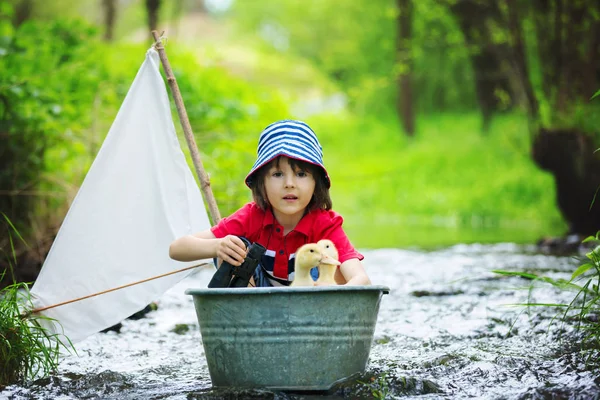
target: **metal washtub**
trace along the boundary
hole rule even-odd
[[[193,296],[205,354],[213,387],[264,388],[283,390],[328,390],[336,383],[365,371],[373,339],[374,331],[382,295],[389,293],[389,288],[384,286],[330,286],[326,287],[296,287],[200,289],[188,289],[185,293]]]

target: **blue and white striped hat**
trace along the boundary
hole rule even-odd
[[[305,122],[294,120],[282,120],[271,124],[264,129],[259,138],[256,161],[245,179],[246,185],[250,186],[252,176],[258,169],[272,160],[279,156],[285,156],[310,163],[318,166],[322,168],[325,175],[327,188],[330,188],[330,180],[322,160],[323,157],[322,148],[313,130]]]

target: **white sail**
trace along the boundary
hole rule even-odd
[[[195,264],[172,261],[168,254],[169,243],[177,237],[209,228],[210,224],[199,189],[186,162],[178,141],[171,115],[167,91],[159,69],[159,56],[152,47],[147,54],[108,134],[66,216],[32,290],[34,305],[38,308],[53,305],[177,270]],[[54,332],[64,334],[74,343],[115,324],[146,306],[187,275],[187,271],[40,312],[60,323],[49,325]]]

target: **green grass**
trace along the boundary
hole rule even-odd
[[[444,114],[424,116],[417,121],[418,131],[414,138],[406,137],[395,120],[360,119],[349,115],[335,117],[327,116],[308,121],[316,131],[324,148],[325,162],[331,177],[334,208],[344,216],[346,230],[357,247],[367,248],[416,246],[431,247],[462,243],[480,242],[484,243],[503,242],[532,243],[544,235],[561,234],[566,227],[555,205],[553,178],[534,165],[529,155],[529,138],[525,119],[517,114],[497,117],[490,132],[485,135],[479,132],[480,121],[477,113],[469,114]]]
[[[41,325],[39,321],[50,320],[45,316],[35,315],[23,316],[23,312],[33,308],[27,284],[23,283],[15,283],[0,290],[0,389],[10,384],[21,383],[27,380],[48,375],[54,372],[58,366],[61,346],[68,350],[67,345],[59,339],[57,335],[51,334]]]
[[[395,115],[371,117],[348,113],[299,116],[315,129],[324,149],[325,162],[332,179],[332,196],[335,209],[345,217],[345,228],[356,247],[364,248],[403,247],[414,246],[428,248],[463,243],[491,243],[502,242],[533,243],[543,236],[561,234],[567,229],[556,207],[553,177],[535,166],[530,156],[530,138],[525,117],[516,113],[496,116],[488,133],[480,133],[481,121],[478,111],[467,113],[421,115],[417,122],[417,132],[414,138],[408,138],[403,132]],[[270,68],[267,74],[247,57],[261,50],[248,49],[232,69],[233,74],[260,86],[269,81],[283,93],[297,93],[288,100],[293,104],[315,90],[316,97],[326,97],[335,88],[322,83],[323,76],[307,67],[301,75]],[[243,158],[232,149],[228,149],[231,164],[219,163],[211,173],[216,182],[224,177],[242,186],[249,166],[239,162]],[[239,132],[240,137],[252,135],[251,143],[255,143],[262,124],[253,133]],[[272,112],[272,120],[293,117]]]
[[[575,328],[582,333],[581,340],[579,344],[581,352],[585,359],[588,366],[596,368],[600,366],[600,323],[597,318],[600,311],[600,231],[596,236],[585,239],[584,243],[589,242],[595,247],[581,259],[581,264],[572,274],[570,280],[556,279],[527,272],[499,270],[492,271],[500,275],[520,277],[532,281],[529,290],[533,290],[538,282],[549,284],[563,291],[574,293],[573,299],[568,303],[536,303],[528,302],[518,305],[525,307],[550,307],[557,310],[557,317],[564,323],[574,323]]]
[[[29,313],[34,307],[28,284],[21,282],[15,282],[13,271],[16,264],[16,257],[13,237],[24,242],[22,237],[5,213],[0,212],[0,232],[6,228],[8,240],[6,246],[0,245],[0,254],[6,258],[8,268],[0,273],[0,282],[2,282],[5,274],[10,271],[13,283],[0,289],[0,389],[10,384],[21,383],[27,380],[48,375],[55,371],[58,366],[60,353],[60,346],[68,350],[74,347],[67,337],[65,343],[58,335],[51,333],[43,326],[43,322],[58,323],[54,320],[43,315]]]
[[[481,121],[478,111],[465,114],[420,115],[415,138],[409,139],[404,135],[395,115],[366,117],[348,113],[303,117],[316,131],[324,148],[325,162],[332,178],[332,196],[335,209],[345,217],[345,228],[354,244],[362,248],[399,247],[417,246],[426,248],[463,243],[481,242],[485,243],[504,242],[531,243],[543,236],[561,234],[567,229],[556,207],[553,178],[535,166],[530,157],[530,140],[525,117],[517,114],[497,115],[487,136],[480,132]],[[280,92],[292,105],[292,111],[305,100],[327,96],[336,91],[335,84],[308,62],[263,48],[254,37],[240,35],[227,20],[201,20],[209,34],[205,36],[193,34],[197,21],[190,17],[181,21],[170,45],[192,50],[201,65],[219,65],[238,77],[265,90]],[[239,165],[243,157],[228,148],[232,162],[228,164],[223,160],[210,171],[216,183],[223,178],[241,185],[249,165]],[[222,213],[237,208],[221,200]],[[272,120],[287,118],[291,115],[273,115]],[[256,126],[253,135],[257,135],[264,126]],[[230,196],[232,203],[239,203],[239,198]],[[237,132],[240,137],[248,132]]]
[[[485,243],[506,242],[531,243],[543,236],[561,234],[567,229],[556,207],[553,177],[533,164],[530,155],[530,140],[525,117],[516,113],[496,116],[493,120],[490,132],[485,135],[480,132],[481,120],[478,111],[467,113],[421,115],[417,122],[417,134],[411,139],[404,134],[395,115],[371,117],[348,113],[299,116],[315,129],[324,149],[325,162],[333,182],[331,191],[335,209],[345,217],[345,228],[354,244],[362,248],[399,247],[415,246],[428,248],[463,243],[481,242]],[[248,47],[230,69],[234,75],[263,86],[268,83],[279,91],[297,94],[289,98],[293,107],[310,96],[325,97],[336,89],[323,83],[323,75],[303,64],[305,68],[301,74],[297,74],[284,56],[275,65],[285,65],[284,70],[266,69],[251,60],[262,59],[260,49]],[[219,176],[239,177],[241,183],[249,166],[240,166],[239,171],[223,173],[218,165],[213,175],[217,180]],[[220,56],[230,62],[237,51]],[[287,118],[291,115],[273,115],[273,120]],[[198,42],[189,45],[203,48]],[[257,136],[263,126],[257,126]]]

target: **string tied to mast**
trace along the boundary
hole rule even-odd
[[[156,37],[155,40],[152,46],[155,50],[164,49],[164,46],[166,46],[168,41],[168,37],[165,35],[165,31],[162,31],[157,39]]]

